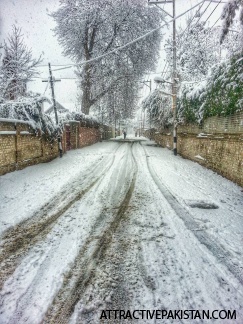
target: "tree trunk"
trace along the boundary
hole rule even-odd
[[[91,105],[91,86],[90,77],[89,64],[85,64],[87,65],[84,68],[84,72],[82,84],[81,83],[82,89],[82,93],[83,91],[82,97],[81,110],[84,114],[89,115],[89,113]]]
[[[84,114],[89,115],[90,107],[91,106],[90,99],[90,88],[86,87],[81,87],[83,88],[83,92],[81,106],[81,110]]]

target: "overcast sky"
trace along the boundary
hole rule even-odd
[[[47,65],[49,61],[55,69],[54,65],[67,64],[72,60],[62,55],[62,49],[59,45],[53,31],[55,24],[53,20],[48,14],[58,9],[59,5],[59,0],[0,0],[0,42],[7,38],[8,34],[11,33],[12,25],[14,24],[22,28],[24,39],[27,46],[32,49],[33,55],[36,58],[42,55],[43,59],[42,64],[46,66],[40,68],[41,72],[40,78],[33,81],[28,84],[28,89],[44,93],[46,84],[41,81],[41,77],[48,78],[48,70]],[[56,84],[55,88],[56,92],[56,99],[69,108],[73,109],[76,99],[76,88],[77,90],[76,80],[72,79],[62,79],[62,81]],[[176,15],[180,14],[201,1],[199,0],[176,0]],[[59,72],[55,72],[55,77],[68,78],[75,76],[72,69],[70,70],[64,70]],[[210,18],[208,23],[211,25],[217,20],[221,13],[223,5],[221,3]],[[208,9],[204,14],[205,20],[209,16],[217,4],[211,4]],[[156,72],[163,70],[164,61],[164,57],[162,52],[160,63]],[[170,4],[160,6],[172,14],[172,6]],[[185,16],[177,21],[177,25],[185,25]],[[172,31],[165,28],[164,33],[169,37]],[[202,13],[207,6],[209,2],[207,0],[202,8]],[[50,95],[49,89],[47,89],[46,94]],[[146,92],[146,86],[143,91]]]

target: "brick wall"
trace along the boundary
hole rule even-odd
[[[8,120],[4,122],[1,118],[0,125],[0,175],[4,174],[8,172],[24,168],[24,167],[42,162],[46,162],[51,160],[56,157],[58,153],[57,146],[57,142],[52,142],[43,136],[35,132],[31,125],[25,122],[18,121],[12,122]]]
[[[100,141],[101,137],[99,130],[94,128],[90,128],[80,127],[79,134],[79,146],[80,148],[91,144],[96,142]]]
[[[178,134],[178,153],[182,156],[189,159],[193,160],[211,169],[225,177],[243,186],[243,135],[227,134],[208,135],[207,137],[198,137],[194,135],[188,135]]]
[[[188,133],[185,127],[178,128],[177,145],[178,154],[185,158],[195,161],[204,166],[215,171],[230,180],[242,186],[243,186],[243,133],[227,134],[223,133],[199,135],[196,132]],[[164,132],[162,133],[154,133],[153,138],[157,143],[164,147],[171,149],[173,148],[173,141],[172,132]]]
[[[58,148],[57,140],[52,140],[44,135],[37,134],[30,124],[20,121],[13,121],[1,119],[0,122],[0,176],[8,172],[21,169],[27,166],[50,161],[59,156]],[[81,127],[79,122],[74,121],[69,123],[70,135],[70,149],[74,149],[93,144],[99,141],[101,136],[98,128]],[[67,135],[65,129],[62,135],[63,154],[67,151]]]

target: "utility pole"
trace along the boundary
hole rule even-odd
[[[116,110],[115,95],[115,91],[113,91],[113,114],[114,120],[115,134],[115,139],[116,137]]]
[[[152,80],[150,79],[151,80],[137,81],[141,83],[142,83],[148,87],[149,87],[150,91],[150,95],[151,94],[152,86]],[[151,110],[149,113],[149,119],[150,135],[150,141],[151,139]],[[144,119],[145,121],[145,117],[144,115]],[[146,84],[149,83],[149,85]]]
[[[176,34],[175,7],[175,0],[173,0],[173,78],[172,83],[173,81],[172,90],[172,103],[173,115],[173,149],[174,155],[177,155],[177,108],[177,85],[176,80],[177,76],[176,67]]]
[[[52,95],[53,105],[55,116],[56,124],[58,128],[58,143],[59,153],[60,159],[62,156],[62,149],[61,136],[59,127],[57,111],[56,104],[55,96],[54,91],[54,82],[60,81],[62,80],[53,78],[52,74],[51,65],[52,64],[48,63],[49,69],[49,78],[51,89]],[[42,80],[42,82],[48,82],[48,80]]]
[[[152,135],[151,132],[151,108],[149,111],[149,139],[151,140]],[[149,81],[149,85],[150,93],[151,94],[152,87],[151,78]]]
[[[176,18],[175,11],[175,0],[167,0],[169,1],[163,0],[165,1],[157,0],[148,0],[148,4],[165,4],[172,3],[173,8],[173,12],[172,16],[173,20],[173,62],[172,83],[172,101],[173,121],[173,151],[174,155],[177,155],[177,104],[177,85],[176,56],[176,25],[175,16]]]

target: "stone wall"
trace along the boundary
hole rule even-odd
[[[196,129],[190,126],[183,126],[178,127],[177,140],[177,152],[183,157],[195,161],[204,166],[215,171],[230,180],[242,186],[243,186],[243,132],[236,132],[235,134],[225,133],[219,133],[209,134],[200,132],[200,129]],[[156,132],[152,135],[154,140],[163,147],[171,149],[173,148],[173,138],[171,130],[166,130],[162,132]]]

